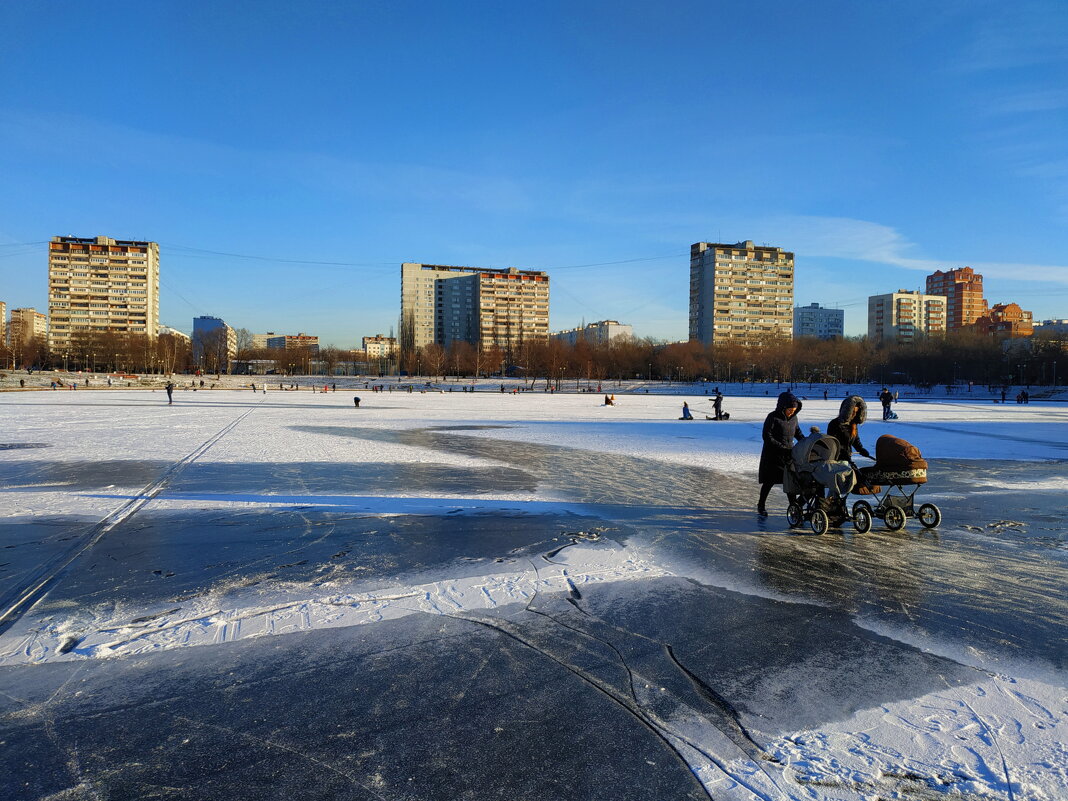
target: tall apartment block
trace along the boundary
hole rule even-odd
[[[0,346],[7,344],[7,308],[5,302],[0,301]]]
[[[84,332],[125,332],[155,337],[159,323],[159,246],[155,242],[112,239],[104,236],[85,238],[56,236],[49,243],[49,346],[56,353],[70,346],[74,335]]]
[[[206,352],[210,351],[213,355],[213,366],[224,370],[228,368],[229,361],[235,357],[237,352],[237,342],[236,331],[220,318],[209,316],[193,317],[193,333],[191,339],[194,360],[199,364],[203,362]]]
[[[741,344],[756,344],[768,337],[791,337],[793,319],[794,254],[778,247],[756,246],[751,240],[732,244],[700,242],[691,245],[690,277],[689,337],[707,345],[734,342]]]
[[[628,324],[622,324],[613,320],[606,320],[588,324],[584,326],[551,334],[550,339],[562,341],[572,346],[581,341],[593,344],[604,345],[615,339],[621,337],[629,338],[633,337],[633,327]]]
[[[972,325],[988,311],[987,303],[983,296],[983,278],[969,267],[964,267],[943,272],[939,270],[926,277],[926,295],[941,295],[947,297],[947,330],[952,331]]]
[[[823,307],[817,303],[813,303],[808,306],[794,308],[793,317],[793,334],[794,338],[811,337],[827,340],[844,337],[844,310]]]
[[[266,347],[270,349],[295,350],[306,349],[313,353],[319,353],[319,337],[306,334],[302,332],[295,335],[289,335],[269,336],[266,341]]]
[[[416,349],[434,342],[446,347],[458,341],[508,348],[530,340],[547,340],[548,333],[549,275],[540,271],[521,271],[516,268],[498,270],[404,262],[401,269],[401,349]]]
[[[21,346],[33,337],[44,343],[46,339],[48,331],[46,315],[36,311],[34,307],[12,309],[9,334],[11,347]]]
[[[875,343],[909,343],[924,335],[943,334],[946,330],[946,320],[947,298],[941,295],[931,295],[899,289],[896,293],[872,296],[868,300],[868,337]]]

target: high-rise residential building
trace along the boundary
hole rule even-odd
[[[5,302],[0,301],[0,346],[7,344],[7,307]]]
[[[383,358],[389,358],[396,354],[397,350],[397,341],[395,337],[387,337],[377,333],[375,336],[371,337],[366,336],[362,338],[362,343],[363,349],[368,359]]]
[[[255,349],[263,349],[268,347],[267,343],[268,339],[278,336],[273,332],[268,332],[261,334],[252,334],[252,347]]]
[[[691,245],[690,275],[689,338],[708,345],[735,342],[741,344],[757,344],[770,337],[791,338],[793,316],[794,254],[773,246],[756,246],[749,240],[732,244],[700,242]]]
[[[403,263],[401,271],[401,325],[400,348],[408,352],[434,342],[446,347],[459,340],[507,349],[525,341],[538,340],[545,341],[548,337],[549,277],[546,272],[511,269],[487,269],[415,263]]]
[[[237,349],[236,331],[220,318],[209,316],[193,317],[193,332],[191,340],[194,363],[213,371],[224,371],[228,369],[229,363],[236,355]]]
[[[606,344],[612,340],[620,337],[629,338],[633,337],[633,327],[628,324],[621,324],[617,321],[605,320],[568,330],[554,333],[550,335],[551,339],[562,341],[572,346],[581,340],[591,344]]]
[[[56,353],[70,346],[75,335],[85,332],[125,332],[155,337],[159,322],[159,246],[156,242],[113,239],[103,236],[93,238],[56,237],[49,244],[49,345]]]
[[[302,332],[295,335],[282,335],[269,337],[266,341],[266,347],[272,349],[293,350],[306,349],[312,353],[318,353],[319,349],[319,338],[316,336],[311,336]]]
[[[941,295],[947,297],[947,330],[952,331],[972,325],[981,317],[987,313],[987,303],[983,295],[983,279],[981,274],[975,273],[969,266],[943,272],[939,270],[926,277],[926,295]]]
[[[823,307],[816,302],[804,307],[799,306],[794,308],[793,315],[793,334],[794,338],[807,337],[812,337],[825,340],[844,337],[844,310]]]
[[[12,309],[11,314],[9,337],[11,347],[22,345],[31,339],[36,339],[43,345],[46,341],[48,332],[46,315],[37,311],[32,307]]]
[[[931,295],[899,289],[896,293],[868,297],[868,336],[872,341],[882,343],[910,343],[922,336],[942,334],[946,331],[946,297],[941,295]]]
[[[981,332],[992,336],[1013,338],[1033,336],[1034,331],[1033,316],[1032,312],[1024,310],[1016,303],[996,304],[990,308],[986,314],[975,321],[975,328]]]

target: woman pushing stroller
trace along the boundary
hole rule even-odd
[[[873,458],[863,445],[858,435],[858,427],[866,421],[867,409],[864,399],[857,395],[851,395],[844,399],[840,407],[839,415],[828,424],[827,433],[836,439],[841,447],[840,458],[852,462],[851,456],[854,451],[867,458]]]
[[[783,483],[784,470],[791,457],[791,450],[795,439],[799,441],[805,438],[799,430],[797,417],[802,405],[800,400],[789,391],[779,394],[776,409],[766,417],[762,431],[762,440],[763,444],[758,469],[758,479],[761,485],[757,510],[758,516],[767,517],[766,501],[773,486]],[[795,500],[792,496],[788,496],[791,503]]]

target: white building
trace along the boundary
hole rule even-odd
[[[700,242],[691,245],[690,275],[689,338],[708,345],[735,342],[742,344],[758,344],[771,337],[790,339],[793,329],[794,254],[773,246],[756,246],[749,240],[732,244]]]
[[[166,325],[160,324],[157,328],[157,336],[161,336],[166,335],[175,337],[181,339],[187,343],[191,343],[191,336],[177,329]]]
[[[633,329],[631,325],[609,320],[605,320],[568,330],[550,334],[550,338],[561,341],[573,346],[580,340],[593,344],[606,344],[612,340],[620,337],[633,338]]]
[[[868,297],[868,337],[875,343],[909,343],[925,335],[940,335],[945,333],[947,325],[947,297],[940,295],[931,295],[899,289],[896,293]]]
[[[817,302],[803,307],[799,306],[794,308],[793,317],[793,334],[794,338],[805,337],[813,337],[821,339],[831,339],[844,337],[844,310],[822,307]]]
[[[370,337],[362,337],[362,343],[364,352],[367,359],[389,358],[395,355],[397,351],[397,341],[395,337],[386,337],[380,334]]]

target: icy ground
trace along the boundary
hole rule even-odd
[[[900,403],[898,421],[870,420],[860,431],[869,449],[887,431],[917,443],[933,467],[918,497],[941,506],[944,522],[930,532],[911,519],[903,531],[834,529],[822,536],[787,528],[780,494],[767,521],[754,516],[760,425],[774,398],[727,398],[730,422],[705,421],[709,398],[619,393],[609,408],[600,394],[375,392],[179,391],[169,408],[161,391],[0,392],[0,612],[0,798],[715,799],[1068,799],[1066,600],[1068,411],[1064,404],[1001,405],[978,399]],[[826,426],[839,404],[820,395],[804,401],[802,424]],[[682,399],[700,420],[678,421]]]

